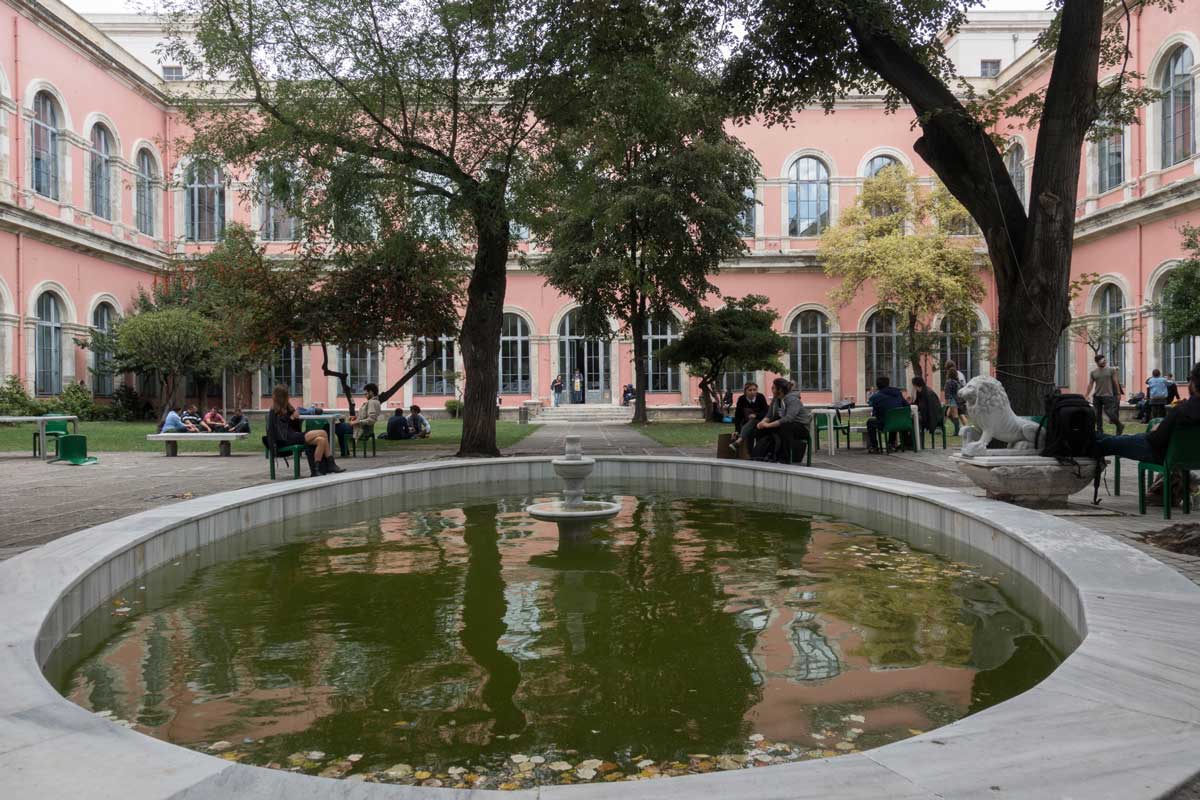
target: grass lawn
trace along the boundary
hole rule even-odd
[[[149,422],[85,422],[79,422],[79,432],[87,436],[89,452],[132,452],[141,451],[163,453],[164,445],[160,442],[147,442],[145,436],[154,432],[154,424]],[[378,440],[378,450],[383,453],[411,449],[456,448],[461,437],[462,421],[448,420],[432,420],[433,433],[429,439],[400,441]],[[37,428],[33,425],[0,425],[0,452],[19,452],[32,453],[31,440]],[[497,421],[497,444],[502,450],[512,446],[533,432],[538,426],[505,421]],[[233,444],[234,452],[261,453],[262,422],[254,422],[249,437]],[[218,445],[214,442],[179,442],[179,452],[216,454]],[[377,432],[383,432],[385,425],[376,425]]]

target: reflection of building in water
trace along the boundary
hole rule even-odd
[[[814,613],[806,611],[798,611],[791,622],[791,642],[795,650],[795,659],[792,673],[795,680],[802,681],[826,680],[834,677],[841,671],[838,657],[829,643],[819,631],[820,625]]]
[[[509,584],[504,591],[504,595],[507,608],[503,618],[506,630],[498,642],[499,649],[519,661],[533,660],[538,657],[534,650],[541,628],[541,613],[538,603],[539,581]]]

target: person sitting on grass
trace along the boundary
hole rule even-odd
[[[755,443],[752,456],[755,460],[764,461],[791,462],[795,440],[802,440],[804,448],[808,446],[811,412],[804,407],[800,393],[789,380],[779,377],[772,382],[773,400],[765,418],[756,423]]]
[[[227,422],[227,431],[233,433],[250,433],[250,424],[248,418],[244,415],[243,410],[239,407],[234,410]]]
[[[879,375],[875,382],[877,391],[868,398],[868,404],[872,409],[872,416],[867,421],[867,430],[869,445],[869,453],[881,453],[879,433],[883,427],[885,418],[888,411],[895,408],[903,408],[909,405],[901,390],[890,385],[890,378],[885,375]],[[890,437],[887,446],[889,450],[896,448],[894,437]]]
[[[918,413],[921,429],[932,432],[944,426],[942,415],[942,407],[937,393],[928,387],[925,380],[920,376],[914,376],[911,381],[914,388],[912,403],[918,407]]]
[[[168,409],[162,425],[160,429],[160,433],[193,433],[198,432],[198,428],[184,421],[180,414],[180,408],[177,406],[173,406]]]
[[[272,437],[277,446],[304,445],[312,476],[344,472],[345,470],[337,465],[332,456],[331,444],[326,430],[313,430],[301,433],[300,412],[291,405],[287,386],[279,385],[274,388],[272,395],[272,406],[268,416],[267,435]]]
[[[413,432],[408,420],[404,414],[403,409],[397,408],[394,413],[388,420],[385,433],[378,437],[382,439],[395,440],[405,440],[413,438]]]
[[[225,419],[216,406],[212,406],[209,411],[204,416],[203,421],[210,432],[226,432],[228,427]]]
[[[429,438],[431,435],[431,426],[428,420],[422,415],[420,406],[414,404],[410,407],[409,426],[413,433],[413,438]]]
[[[743,393],[737,400],[734,410],[733,420],[734,434],[729,446],[733,452],[737,453],[742,442],[746,442],[748,449],[753,450],[754,439],[757,423],[765,418],[768,411],[768,404],[766,398],[759,392],[757,383],[749,382],[744,387]]]

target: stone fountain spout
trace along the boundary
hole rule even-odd
[[[584,501],[584,480],[594,471],[595,459],[583,455],[580,436],[565,436],[565,455],[552,461],[553,468],[564,484],[563,500],[530,505],[526,510],[535,519],[553,521],[558,524],[560,536],[566,538],[577,538],[589,535],[593,522],[614,517],[620,510],[620,504],[606,501]]]

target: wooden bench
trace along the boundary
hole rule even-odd
[[[214,441],[218,442],[220,456],[231,456],[231,442],[242,440],[247,437],[248,433],[160,433],[146,436],[147,441],[156,441],[165,443],[165,455],[169,457],[177,456],[178,450],[178,441]]]

